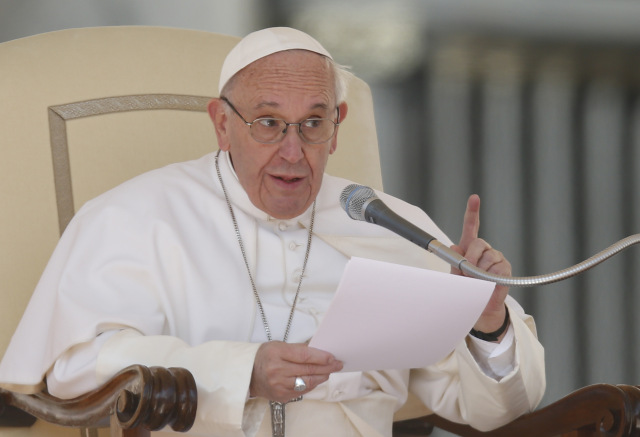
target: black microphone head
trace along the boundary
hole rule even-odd
[[[340,196],[340,202],[342,207],[350,218],[357,220],[366,221],[365,214],[365,205],[371,200],[377,198],[377,196],[372,188],[356,184],[351,184],[344,188]]]

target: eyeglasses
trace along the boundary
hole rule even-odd
[[[275,143],[281,141],[287,133],[289,126],[297,126],[299,134],[303,141],[309,144],[318,144],[326,142],[333,137],[339,123],[327,118],[309,118],[297,123],[289,123],[282,119],[265,117],[257,118],[251,122],[247,122],[234,106],[230,102],[227,98],[223,97],[220,99],[228,104],[231,108],[242,120],[249,127],[252,138],[258,142],[268,144]],[[339,119],[339,106],[338,109],[338,121]]]

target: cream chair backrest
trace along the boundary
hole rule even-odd
[[[216,95],[219,71],[223,58],[239,38],[198,31],[154,27],[130,26],[75,29],[47,33],[0,44],[0,137],[2,153],[0,166],[0,357],[4,351],[61,232],[77,209],[87,200],[140,173],[169,163],[196,158],[217,148],[215,134],[206,112],[207,102]],[[382,186],[377,141],[370,90],[364,82],[355,78],[350,85],[348,117],[339,130],[339,149],[330,159],[328,172],[377,188]],[[38,435],[15,431],[0,430],[0,435]],[[52,431],[39,431],[40,435],[54,435]]]

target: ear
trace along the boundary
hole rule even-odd
[[[341,124],[346,117],[348,110],[348,106],[346,102],[343,102],[338,106],[339,110],[339,115],[338,122]],[[331,147],[329,153],[333,154],[337,148],[337,137],[338,133],[337,131],[332,140]],[[338,129],[339,131],[339,127],[338,125]]]
[[[339,123],[342,123],[345,118],[346,118],[348,111],[348,106],[346,102],[342,102],[338,107],[340,112]]]
[[[213,98],[209,103],[207,107],[209,115],[214,125],[218,142],[218,147],[224,151],[228,151],[230,142],[227,125],[228,119],[224,106],[225,102],[218,98]]]

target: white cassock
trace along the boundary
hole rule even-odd
[[[266,337],[230,216],[215,170],[213,153],[198,160],[176,164],[141,175],[87,203],[75,216],[58,244],[0,366],[0,385],[12,389],[37,391],[47,372],[50,392],[64,398],[90,390],[130,364],[188,368],[198,382],[198,415],[190,434],[217,436],[271,435],[267,400],[247,398],[255,352]],[[545,385],[543,349],[536,338],[534,322],[511,297],[507,300],[512,322],[506,338],[499,346],[468,338],[438,364],[422,369],[337,373],[298,402],[286,405],[287,436],[336,435],[390,436],[394,413],[404,405],[410,392],[423,401],[427,409],[453,421],[464,422],[483,430],[497,427],[536,407],[542,397]],[[348,258],[357,256],[445,271],[450,267],[443,261],[381,227],[349,219],[338,203],[339,195],[350,181],[326,175],[317,200],[312,247],[288,342],[304,342],[312,337],[331,300]],[[274,339],[282,339],[304,258],[311,208],[296,219],[277,220],[253,206],[239,183],[226,153],[220,153],[220,169],[231,200],[249,261]],[[381,199],[394,210],[447,245],[450,241],[422,210],[380,192]]]

